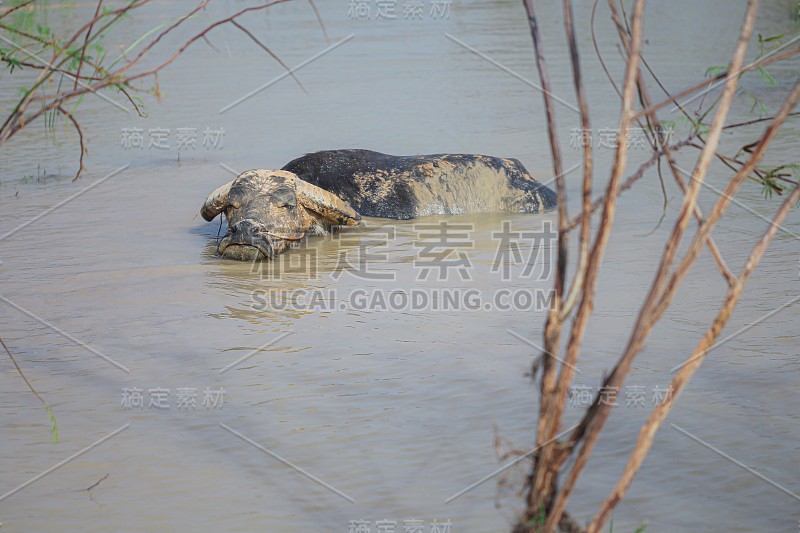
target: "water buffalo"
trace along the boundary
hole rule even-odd
[[[361,215],[397,219],[408,219],[430,215],[505,211],[523,213],[539,213],[556,207],[556,193],[532,178],[518,160],[470,154],[448,154],[413,156],[394,156],[366,150],[334,150],[308,154],[292,161],[278,171],[250,170],[213,192],[206,200],[201,210],[202,217],[209,222],[224,210],[228,221],[228,233],[220,242],[218,252],[227,258],[242,260],[271,259],[307,234],[324,234],[333,226],[358,225]]]

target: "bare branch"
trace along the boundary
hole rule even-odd
[[[536,475],[529,488],[528,508],[537,509],[546,503],[538,499],[542,495],[548,495],[554,492],[556,482],[552,468],[541,468],[543,461],[541,452],[547,453],[547,444],[549,424],[546,414],[551,410],[550,403],[553,399],[553,384],[555,376],[555,362],[561,328],[561,323],[559,319],[566,269],[568,245],[568,232],[564,230],[568,219],[566,189],[560,147],[557,134],[555,115],[549,76],[543,52],[538,23],[533,8],[532,0],[522,0],[527,14],[535,52],[537,69],[541,81],[551,154],[556,184],[559,229],[558,238],[558,256],[554,286],[554,293],[545,327],[544,352],[542,356],[542,374],[540,384],[540,405],[537,435],[537,452],[534,459]]]
[[[27,6],[36,1],[37,0],[27,0],[15,6],[10,8],[1,14],[0,15],[0,19],[1,19],[22,8]]]
[[[617,191],[618,195],[631,188],[634,183],[642,178],[647,169],[651,168],[657,161],[665,155],[664,151],[658,150],[646,161],[641,164],[638,169],[627,178],[619,187]],[[695,137],[691,136],[688,138],[669,147],[673,151],[677,151],[685,146],[691,146]],[[592,202],[590,209],[590,213],[594,213],[603,205],[605,198],[605,194]],[[577,227],[581,224],[581,215],[577,215],[570,220],[567,228],[571,230]]]
[[[77,180],[85,169],[83,161],[84,155],[86,154],[86,150],[83,133],[77,121],[72,114],[65,110],[62,106],[58,106],[56,109],[67,117],[72,123],[79,135],[80,149],[79,168],[73,181]]]
[[[671,103],[681,108],[677,100],[684,97],[692,94],[701,89],[708,88],[716,82],[727,78],[730,72],[725,72],[683,90],[661,102],[638,112],[636,118],[659,110]],[[735,72],[738,75],[751,70],[764,67],[775,62],[779,61],[800,53],[800,46],[798,46],[767,57],[765,57],[745,65]]]
[[[74,83],[73,90],[77,89],[81,69],[84,62],[85,52],[89,42],[89,38],[94,24],[98,19],[98,15],[100,11],[102,4],[103,0],[98,0],[96,11],[87,31],[83,47],[81,47],[81,51],[80,60],[78,66],[76,70],[75,79]]]
[[[567,317],[576,303],[583,288],[587,265],[590,240],[591,218],[590,208],[591,200],[593,161],[592,148],[591,143],[583,142],[583,167],[581,225],[581,231],[579,235],[579,258],[575,276],[565,299],[558,319],[563,322]],[[580,59],[574,25],[574,17],[571,0],[563,0],[563,6],[565,26],[569,48],[575,89],[580,112],[582,134],[592,131],[581,70]]]
[[[722,307],[714,321],[696,347],[691,356],[671,382],[672,395],[656,406],[641,429],[634,449],[630,456],[623,473],[614,489],[603,503],[597,515],[593,520],[592,525],[604,523],[616,503],[623,497],[632,482],[652,444],[655,435],[675,401],[703,361],[708,351],[715,342],[737,303],[745,284],[760,260],[764,252],[791,209],[800,199],[800,187],[795,187],[794,191],[786,198],[761,238],[752,251],[736,281],[729,289]],[[795,105],[800,94],[800,78],[787,100],[787,104]],[[771,132],[766,132],[760,146],[768,144],[767,135]]]
[[[565,388],[571,381],[574,366],[578,357],[587,322],[593,308],[593,300],[599,267],[609,238],[614,219],[617,194],[617,187],[626,166],[629,128],[634,115],[633,109],[636,84],[639,74],[639,67],[642,42],[642,28],[645,0],[636,0],[633,8],[631,26],[631,46],[627,63],[622,92],[623,96],[617,144],[612,172],[607,188],[601,220],[590,255],[583,295],[573,322],[565,358],[558,377],[559,389]],[[594,442],[590,440],[584,444],[568,477],[559,491],[543,530],[548,533],[553,531],[565,509],[566,503],[581,470],[586,461]],[[557,398],[556,410],[553,414],[559,417],[564,407],[565,397]],[[613,0],[608,1],[614,13],[617,25],[621,27],[621,22],[613,9]]]
[[[22,371],[18,364],[16,360],[7,347],[1,337],[0,340],[0,345],[2,345],[7,354],[16,368],[18,372],[25,382],[31,391],[48,409],[50,408],[49,404],[45,401],[33,387],[27,378]]]
[[[319,24],[321,28],[327,44],[330,46],[331,42],[327,32],[325,25],[317,8],[315,4],[314,0],[308,0],[317,18]]]
[[[113,86],[122,92],[139,115],[142,115],[140,108],[131,96],[130,91],[138,91],[131,82],[149,76],[157,77],[158,72],[170,64],[192,44],[199,39],[207,39],[206,35],[215,28],[229,22],[247,35],[289,72],[301,88],[306,90],[290,70],[274,53],[238,22],[237,18],[247,13],[265,9],[292,0],[276,0],[262,5],[245,8],[224,19],[216,21],[191,38],[163,62],[147,70],[135,73],[130,72],[163,38],[207,6],[208,0],[201,1],[195,8],[160,32],[132,58],[128,59],[116,70],[109,72],[86,58],[86,48],[127,13],[146,4],[150,0],[143,0],[129,3],[118,9],[102,12],[100,0],[91,20],[79,28],[66,42],[47,41],[35,35],[31,35],[0,23],[0,27],[38,43],[53,53],[53,57],[42,65],[29,64],[41,71],[38,78],[17,104],[0,128],[0,145],[25,128],[27,124],[52,111],[64,113],[78,130],[82,145],[80,174],[84,167],[82,161],[85,150],[82,132],[75,118],[61,107],[65,102]],[[72,76],[75,80],[73,90],[50,96],[36,96],[36,91],[54,72]],[[81,73],[82,63],[93,66],[97,74],[88,76]],[[62,65],[74,59],[79,61],[75,73]],[[42,107],[26,115],[31,102],[42,102]],[[83,46],[66,53],[72,44],[83,36]],[[13,9],[0,14],[0,19],[9,14]],[[101,19],[106,19],[105,23],[97,29]]]
[[[780,111],[766,129],[756,148],[746,163],[731,180],[723,193],[720,197],[706,220],[700,227],[683,259],[670,278],[653,312],[654,317],[659,317],[665,310],[675,293],[679,284],[699,255],[698,242],[702,243],[702,239],[709,235],[726,211],[741,184],[750,174],[761,159],[787,117],[800,98],[800,78],[798,78]]]
[[[262,43],[249,31],[240,24],[234,19],[230,19],[232,24],[243,32],[265,51],[283,67],[295,81],[302,90],[307,94],[308,93],[299,80],[288,66],[276,55],[267,47]]]

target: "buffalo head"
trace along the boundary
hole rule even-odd
[[[300,180],[295,174],[286,171],[250,170],[239,175],[236,179],[214,191],[206,200],[200,214],[209,222],[224,211],[229,225],[226,236],[219,242],[218,253],[230,259],[251,261],[265,259],[271,259],[307,234],[323,234],[333,225],[357,225],[361,218],[348,204],[330,192]]]

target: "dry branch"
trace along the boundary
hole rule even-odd
[[[652,444],[654,436],[674,403],[702,362],[706,354],[715,341],[729,318],[741,295],[743,288],[789,211],[800,199],[800,187],[796,187],[792,193],[786,198],[767,229],[749,256],[740,274],[729,288],[721,309],[690,357],[672,381],[671,386],[672,394],[662,402],[656,406],[641,430],[635,447],[629,458],[622,476],[594,519],[588,531],[596,531],[601,527],[618,501],[622,498],[632,482]],[[790,110],[795,106],[800,95],[800,77],[779,114],[775,118],[761,140],[758,154],[753,154],[751,160],[762,155],[764,151]],[[698,230],[692,249],[701,241],[703,233],[712,231],[713,225],[710,219]],[[728,201],[727,196],[723,195],[718,202],[719,210],[723,212]],[[687,253],[687,260],[697,254]],[[744,178],[738,177],[740,182]]]
[[[611,178],[608,183],[603,211],[587,269],[586,286],[572,326],[566,354],[559,376],[558,390],[562,392],[562,397],[557,399],[557,408],[550,414],[560,421],[566,399],[566,394],[580,350],[589,316],[593,309],[594,294],[600,263],[608,241],[615,213],[618,184],[625,169],[627,158],[627,140],[632,119],[636,84],[639,74],[639,58],[641,53],[644,0],[636,0],[633,7],[631,25],[631,46],[627,62],[622,92],[623,97],[618,130],[619,130]],[[563,485],[558,492],[544,528],[545,533],[554,531],[566,506],[567,501],[579,474],[588,458],[600,427],[591,428],[570,472]],[[609,4],[613,7],[613,0],[609,0]],[[622,25],[618,19],[617,24]]]
[[[274,0],[268,3],[244,8],[225,18],[214,22],[186,41],[183,45],[155,67],[139,72],[133,71],[163,38],[175,30],[208,5],[208,0],[201,1],[196,7],[161,31],[134,56],[128,59],[115,70],[105,71],[101,65],[86,59],[86,51],[93,41],[103,34],[123,16],[147,4],[149,0],[128,3],[122,7],[101,12],[102,0],[99,0],[93,17],[63,42],[57,42],[55,38],[47,40],[2,23],[0,28],[39,44],[52,53],[52,57],[38,65],[30,61],[20,64],[32,67],[41,71],[33,84],[16,105],[0,127],[0,147],[29,124],[48,113],[57,112],[65,115],[78,131],[81,144],[80,164],[76,180],[84,169],[83,158],[85,151],[84,137],[76,117],[62,108],[66,102],[111,87],[119,89],[141,116],[139,107],[132,98],[130,92],[139,90],[131,84],[142,78],[153,76],[157,82],[157,74],[170,64],[198,39],[205,39],[209,32],[222,25],[231,24],[249,37],[289,72],[301,88],[305,90],[286,64],[242,25],[236,19],[248,13],[265,9],[292,0]],[[73,89],[48,96],[36,96],[36,92],[55,72],[74,77]],[[30,1],[0,13],[1,20]],[[84,63],[94,69],[94,74],[88,76],[81,71]],[[78,59],[78,65],[73,73],[67,65],[74,59]],[[33,102],[42,102],[41,107],[28,113],[28,109]],[[83,45],[68,53],[68,49],[81,38]],[[14,60],[5,55],[0,60],[10,63]],[[327,33],[320,19],[320,24],[327,39]],[[316,6],[310,3],[318,17]]]
[[[555,114],[548,71],[544,57],[538,23],[533,8],[532,0],[522,0],[526,10],[536,58],[536,64],[541,83],[556,186],[559,230],[558,237],[558,256],[553,295],[547,321],[545,327],[544,352],[541,360],[542,372],[540,391],[541,399],[539,421],[537,432],[537,449],[546,450],[550,432],[546,425],[548,420],[544,413],[549,412],[556,366],[555,354],[558,350],[558,342],[561,330],[561,323],[559,319],[566,272],[567,251],[568,246],[566,226],[568,218],[565,180],[555,121]],[[556,477],[543,475],[535,477],[528,493],[529,508],[536,509],[549,506],[549,496],[555,491]],[[534,456],[535,472],[543,471],[540,466],[545,463],[540,450]]]
[[[584,285],[589,252],[591,224],[591,215],[590,211],[592,184],[593,160],[591,143],[582,142],[583,153],[582,207],[580,216],[581,230],[579,236],[579,257],[575,276],[560,311],[559,321],[563,322],[572,310]],[[591,132],[591,126],[587,101],[582,76],[579,51],[574,26],[574,16],[571,0],[563,0],[564,22],[570,54],[574,85],[579,108],[582,132]],[[568,231],[565,226],[560,231]]]
[[[558,276],[566,267],[566,250],[559,250],[556,290],[544,332],[544,352],[541,358],[540,403],[537,430],[537,452],[527,486],[526,510],[515,531],[553,532],[557,527],[564,531],[581,530],[565,513],[567,502],[614,405],[600,392],[565,442],[557,442],[554,437],[561,428],[566,399],[592,307],[599,266],[613,225],[617,196],[641,178],[646,170],[666,157],[667,165],[684,194],[679,212],[667,241],[655,274],[637,316],[624,350],[610,373],[603,380],[601,391],[618,391],[645,339],[671,302],[677,288],[706,245],[728,285],[728,293],[717,316],[690,358],[673,381],[673,394],[656,407],[644,427],[623,475],[588,527],[587,532],[599,532],[626,491],[650,447],[654,435],[671,406],[721,331],[737,302],[747,280],[791,207],[800,199],[800,187],[777,169],[759,170],[757,166],[772,139],[800,99],[800,78],[758,142],[750,144],[741,151],[750,154],[745,162],[717,152],[723,130],[758,123],[766,119],[724,125],[742,73],[796,54],[800,47],[773,54],[744,65],[744,58],[755,20],[758,0],[749,0],[729,66],[723,74],[671,96],[641,55],[644,0],[635,0],[630,20],[617,9],[616,0],[607,0],[622,46],[627,67],[621,89],[611,80],[622,100],[614,165],[604,195],[591,202],[591,175],[592,155],[584,142],[584,170],[582,208],[579,214],[563,223],[559,212],[560,234],[581,227],[578,264],[571,286],[563,299],[564,278]],[[743,181],[754,173],[795,184],[738,276],[727,267],[711,235]],[[725,81],[707,136],[693,130],[687,138],[670,146],[656,112],[664,106],[719,80]],[[706,219],[696,203],[699,192],[713,158],[721,159],[736,172]],[[523,0],[531,29],[538,68],[543,87],[549,137],[556,170],[561,166],[555,131],[555,118],[549,96],[549,83],[532,1]],[[631,124],[645,118],[653,155],[620,185],[627,162],[627,137]],[[585,103],[571,2],[563,0],[565,30],[573,69],[573,76],[584,132],[588,129],[588,112]],[[684,146],[696,146],[700,152],[687,185],[674,153]],[[564,357],[558,369],[555,364],[561,330],[578,300]],[[667,100],[653,104],[639,63],[645,67],[667,96]],[[692,217],[699,223],[687,251],[673,271],[677,250]],[[592,213],[603,207],[597,231],[588,254],[589,230]],[[574,458],[561,484],[559,479],[567,459]],[[633,110],[637,94],[642,111]],[[608,72],[594,42],[602,68]],[[596,3],[592,10],[592,33],[595,13]],[[566,200],[559,189],[559,200]],[[585,265],[580,257],[587,256]]]

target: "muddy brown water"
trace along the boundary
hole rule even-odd
[[[403,222],[372,219],[335,237],[317,238],[261,269],[215,257],[217,226],[196,216],[205,195],[232,177],[226,169],[278,168],[299,154],[320,149],[358,147],[398,154],[472,152],[519,158],[543,182],[551,177],[540,94],[525,81],[537,82],[528,32],[519,2],[452,2],[443,16],[424,1],[422,16],[404,17],[404,4],[397,2],[394,20],[377,17],[378,4],[369,2],[369,20],[343,0],[319,5],[334,48],[296,72],[308,95],[286,77],[222,113],[231,103],[282,75],[282,69],[233,28],[219,31],[184,55],[159,77],[163,100],[146,99],[147,120],[87,96],[80,119],[90,143],[86,174],[74,184],[76,135],[58,125],[53,136],[37,123],[0,150],[0,235],[0,255],[2,335],[28,377],[57,413],[60,441],[51,445],[45,413],[6,358],[0,358],[0,519],[3,531],[132,531],[189,528],[200,531],[381,531],[506,531],[518,509],[522,472],[506,469],[511,488],[498,489],[500,474],[477,483],[512,460],[499,461],[493,448],[493,427],[519,450],[531,447],[537,396],[525,374],[537,352],[552,270],[548,227],[555,215],[438,216]],[[669,417],[627,497],[614,514],[614,531],[631,531],[647,520],[649,531],[796,531],[800,517],[800,363],[797,349],[799,220],[793,211],[762,261],[721,339]],[[568,508],[581,521],[588,520],[620,473],[643,420],[720,305],[724,284],[706,253],[645,345]],[[599,284],[596,313],[589,326],[567,419],[574,420],[622,349],[677,211],[679,191],[669,183],[666,221],[658,227],[663,204],[656,175],[652,172],[623,197]],[[717,1],[656,3],[648,7],[646,57],[671,90],[693,83],[710,66],[726,63],[744,7]],[[328,48],[307,3],[287,3],[246,20],[246,24],[289,65],[298,65]],[[595,133],[597,180],[605,181],[613,152],[601,144],[600,129],[615,127],[619,103],[593,56],[589,26],[590,2],[576,2],[576,16]],[[757,185],[747,184],[715,236],[730,266],[738,271],[777,203],[764,200]],[[574,102],[558,7],[538,6],[555,92],[569,104]],[[168,1],[134,16],[117,39],[123,44],[184,12],[182,5]],[[796,36],[787,1],[764,4],[755,32]],[[780,87],[769,92],[754,79],[747,81],[773,111],[800,66],[797,60],[771,69]],[[569,146],[578,115],[562,104],[557,110],[567,169],[579,162],[579,151]],[[792,118],[768,155],[770,163],[796,158],[798,123]],[[600,6],[596,30],[612,73],[621,72],[606,8]],[[213,5],[193,22],[197,28],[242,6],[229,2]],[[0,100],[7,109],[19,81],[4,74]],[[436,262],[442,223],[450,234],[445,262]],[[711,186],[723,188],[728,175],[716,165],[708,176]],[[579,188],[579,172],[567,179],[573,212]],[[725,138],[728,146],[745,144],[755,130]],[[742,101],[732,111],[737,121],[754,117]],[[705,187],[700,202],[706,210],[717,194]],[[469,46],[517,74],[512,75],[465,48]],[[74,24],[50,13],[54,28]],[[632,150],[634,163],[647,156]]]

